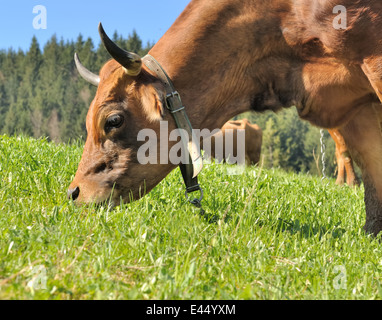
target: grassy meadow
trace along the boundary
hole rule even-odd
[[[253,167],[238,175],[228,175],[228,165],[207,165],[199,178],[204,191],[203,206],[206,212],[204,216],[185,201],[183,184],[179,170],[175,170],[148,195],[139,201],[110,210],[105,207],[76,207],[66,199],[66,190],[75,172],[82,153],[82,144],[60,145],[29,138],[0,136],[0,299],[378,299],[382,298],[382,253],[380,240],[364,234],[362,228],[365,218],[362,188],[337,187],[332,180],[322,180],[318,177]]]

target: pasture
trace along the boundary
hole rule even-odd
[[[380,240],[364,234],[365,211],[362,188],[337,187],[332,180],[322,180],[318,177],[252,167],[240,175],[227,175],[227,165],[208,165],[199,176],[205,195],[203,206],[207,213],[203,216],[185,201],[183,183],[179,170],[175,170],[148,195],[139,201],[110,210],[106,207],[76,207],[66,199],[66,190],[77,168],[83,147],[81,143],[55,145],[44,140],[0,136],[0,299],[378,299],[382,298],[382,256]]]

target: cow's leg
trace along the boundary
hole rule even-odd
[[[344,162],[346,173],[346,180],[348,185],[350,186],[354,186],[359,185],[359,183],[354,170],[353,161],[349,152],[347,151],[343,153],[342,156]]]
[[[364,228],[366,232],[376,235],[382,230],[382,135],[378,116],[372,105],[365,105],[347,124],[340,128],[340,132],[343,136],[351,154],[354,160],[361,168],[365,190],[366,220]]]
[[[341,185],[343,185],[345,182],[345,165],[344,158],[340,152],[340,151],[336,144],[336,149],[335,153],[337,162],[337,175],[336,184]]]
[[[246,166],[251,166],[252,164],[251,159],[248,154],[247,151],[245,157],[245,162]]]
[[[342,155],[342,147],[339,140],[340,135],[338,131],[339,130],[331,129],[333,130],[328,130],[328,131],[335,143],[335,153],[337,165],[337,175],[336,184],[341,185],[343,185],[345,181],[345,167],[344,158]]]

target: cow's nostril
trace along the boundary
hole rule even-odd
[[[74,201],[77,199],[80,193],[80,191],[79,187],[77,187],[73,189],[69,189],[67,195],[68,199],[70,200],[70,199]]]

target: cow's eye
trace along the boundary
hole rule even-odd
[[[117,128],[121,127],[124,121],[124,117],[121,115],[116,114],[111,116],[106,120],[105,129],[108,130],[112,129],[113,128]]]

